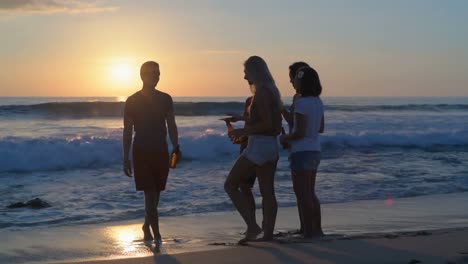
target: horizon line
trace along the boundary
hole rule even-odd
[[[446,96],[446,95],[441,96],[435,95],[410,95],[406,96],[380,95],[359,95],[355,96],[343,95],[336,95],[330,96],[319,96],[322,97],[326,97],[330,98],[335,97],[361,98],[381,97],[382,98],[447,98],[464,97],[468,97],[468,95],[450,95]],[[110,98],[129,97],[124,95],[117,95],[115,96],[0,96],[0,98],[94,98],[98,97],[103,98]],[[244,98],[252,95],[236,96],[178,96],[172,96],[170,97],[177,98]],[[284,97],[293,97],[293,95],[281,96]]]

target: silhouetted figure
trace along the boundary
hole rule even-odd
[[[295,90],[295,94],[294,94],[292,103],[290,107],[289,111],[284,108],[282,110],[282,115],[283,117],[286,121],[288,123],[289,131],[291,131],[293,126],[293,116],[295,103],[296,99],[300,97],[300,95],[296,90],[294,87],[294,81],[297,71],[302,68],[309,67],[311,67],[306,63],[301,61],[299,62],[295,62],[289,66],[289,76],[290,82]]]
[[[253,195],[252,189],[255,183],[256,177],[255,171],[250,175],[249,175],[244,183],[240,184],[240,189],[241,193],[246,197],[244,198],[248,201],[247,204],[249,208],[255,215],[256,208],[255,199]],[[246,98],[244,106],[244,111],[242,116],[233,115],[229,118],[230,122],[246,121],[249,118],[250,108],[252,102],[253,96]],[[238,139],[231,140],[235,144],[240,144],[240,155],[247,146],[248,142],[248,135]],[[263,227],[263,221],[262,223],[262,229]]]
[[[319,138],[319,134],[324,132],[324,115],[323,104],[320,98],[322,88],[319,77],[316,71],[309,67],[298,69],[294,82],[294,86],[296,90],[301,96],[295,102],[293,117],[293,124],[292,133],[280,136],[280,141],[289,143],[291,147],[290,164],[293,182],[293,186],[296,196],[300,214],[302,220],[304,237],[311,237],[323,235],[321,224],[321,218],[320,203],[315,193],[315,186],[317,169],[321,158],[321,150]]]
[[[289,78],[293,88],[295,90],[295,94],[294,94],[292,103],[290,107],[289,111],[284,108],[283,107],[282,114],[283,118],[285,119],[288,124],[289,130],[290,131],[292,131],[294,119],[293,116],[294,112],[295,102],[297,99],[301,97],[301,96],[296,90],[294,86],[294,81],[297,71],[302,68],[310,67],[307,63],[300,61],[299,62],[295,62],[289,66]],[[300,223],[300,228],[298,232],[296,233],[303,233],[304,230],[303,227],[302,207],[298,206],[299,215]]]
[[[162,242],[159,227],[158,206],[161,191],[165,190],[169,169],[169,160],[168,145],[166,141],[167,130],[173,147],[173,153],[179,153],[178,136],[173,107],[173,102],[171,96],[155,89],[160,79],[160,73],[159,66],[156,62],[148,61],[141,66],[140,75],[143,82],[143,88],[128,98],[125,104],[124,117],[123,146],[123,166],[124,172],[127,176],[132,177],[131,163],[129,159],[130,148],[132,143],[132,139],[133,129],[136,133],[133,142],[133,159],[134,177],[137,191],[144,191],[145,199],[145,221],[142,228],[144,235],[144,240],[152,240],[153,237],[150,231],[150,226],[153,232],[155,241],[158,246]]]
[[[259,240],[272,240],[277,211],[277,203],[274,191],[274,175],[275,175],[279,149],[277,138],[281,131],[281,112],[282,104],[279,92],[269,70],[267,65],[263,59],[257,56],[252,56],[245,62],[244,66],[245,78],[248,82],[254,94],[251,105],[249,117],[246,121],[245,128],[233,130],[229,135],[234,138],[240,138],[244,136],[248,136],[248,141],[247,146],[235,163],[228,176],[225,182],[225,190],[231,199],[247,225],[247,230],[245,240],[255,240],[262,230],[255,220],[255,208],[249,207],[249,202],[239,189],[243,184],[247,184],[249,176],[255,173],[258,180],[263,202],[264,216],[264,236]]]

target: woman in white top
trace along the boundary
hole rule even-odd
[[[288,74],[290,82],[292,86],[295,91],[295,93],[293,97],[292,103],[289,109],[289,111],[285,108],[282,109],[282,115],[286,122],[288,123],[289,131],[292,131],[293,125],[293,118],[294,111],[295,101],[301,97],[301,96],[296,90],[294,84],[295,77],[298,71],[299,70],[303,68],[308,68],[310,67],[306,62],[300,61],[299,61],[292,63],[289,67],[289,74]],[[294,233],[298,234],[302,234],[304,231],[302,214],[301,207],[298,207],[300,224],[300,229]]]
[[[301,96],[295,100],[295,106],[293,116],[294,119],[292,132],[286,135],[282,135],[280,139],[282,143],[289,143],[290,147],[290,164],[294,191],[296,196],[300,214],[299,215],[302,220],[304,237],[311,237],[323,235],[321,223],[320,203],[315,193],[315,184],[317,168],[320,162],[321,150],[319,136],[324,130],[324,117],[323,104],[319,96],[320,96],[322,89],[319,77],[316,71],[309,67],[305,67],[298,70],[294,80],[294,86],[296,90]]]
[[[282,109],[282,115],[285,120],[288,124],[289,130],[292,131],[293,123],[293,117],[295,101],[299,98],[300,98],[300,94],[295,91],[296,92],[293,97],[292,103],[289,109],[289,111],[285,108]],[[294,89],[294,82],[297,71],[301,69],[302,68],[310,67],[307,63],[302,61],[292,63],[289,67],[289,79]],[[301,226],[302,228],[302,223]]]

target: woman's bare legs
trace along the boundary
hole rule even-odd
[[[257,167],[256,172],[263,201],[264,223],[264,236],[262,240],[273,240],[273,233],[275,225],[277,212],[277,201],[275,196],[274,187],[274,177],[276,170],[277,160]]]
[[[303,232],[304,234],[304,225],[303,221],[302,206],[299,201],[298,199],[297,201],[297,196],[296,194],[297,205],[299,217],[300,225],[300,229],[299,227],[298,233],[302,234]],[[292,180],[294,185],[294,182],[296,178],[295,171],[293,170],[291,170]]]
[[[310,189],[312,192],[312,199],[314,204],[314,208],[313,215],[312,217],[314,222],[313,229],[313,236],[322,236],[324,235],[321,224],[321,207],[320,202],[317,196],[315,191],[316,175],[316,171],[310,172],[310,174],[311,179],[310,180],[311,187]]]
[[[245,199],[247,202],[247,206],[248,210],[254,213],[254,217],[255,216],[256,208],[255,199],[253,195],[252,188],[250,185],[251,184],[245,184],[245,183],[240,185],[240,190],[242,195],[244,195]],[[247,230],[246,233],[248,233]]]
[[[299,211],[300,217],[302,220],[303,232],[305,237],[309,237],[322,236],[323,234],[321,223],[321,209],[320,202],[315,192],[316,171],[292,171],[293,179],[293,185],[297,200]]]
[[[314,212],[316,212],[314,201],[313,199],[312,186],[311,182],[312,178],[309,171],[296,171],[293,175],[293,186],[296,196],[298,203],[298,207],[301,207],[303,224],[304,232],[304,237],[313,237],[315,232],[314,228],[315,224],[314,216]]]
[[[252,174],[255,170],[256,165],[243,156],[240,156],[235,163],[228,176],[225,182],[224,187],[226,192],[229,196],[233,203],[247,225],[247,230],[246,237],[248,238],[252,237],[254,238],[261,233],[261,229],[258,225],[256,221],[255,214],[255,206],[252,207],[248,195],[242,193],[240,190],[241,185],[246,183],[247,176]]]

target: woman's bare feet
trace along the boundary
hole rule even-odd
[[[316,231],[318,232],[314,232],[310,234],[304,234],[304,238],[309,239],[315,239],[320,238],[325,236],[326,235],[322,232],[324,231]]]
[[[261,234],[262,233],[262,229],[257,225],[256,227],[251,229],[246,229],[248,230],[244,233],[245,235],[245,237],[238,241],[239,246],[240,245],[243,245],[247,243],[245,242],[253,241],[257,240],[257,236]]]
[[[258,235],[262,233],[262,230],[257,224],[256,227],[249,229],[248,228],[245,234],[245,238],[248,239],[256,239]]]
[[[274,240],[275,239],[271,236],[270,238],[270,236],[266,237],[268,236],[264,236],[262,237],[254,240],[251,242],[269,242]]]
[[[298,229],[296,230],[291,232],[292,236],[293,235],[303,234],[304,233],[303,229]]]

